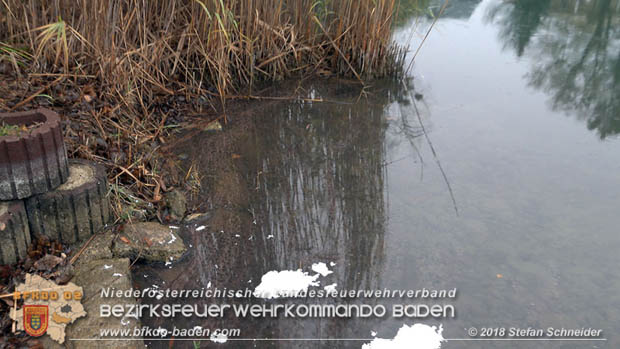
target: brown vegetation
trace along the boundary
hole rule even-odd
[[[161,169],[166,167],[155,154],[170,130],[178,126],[188,114],[202,114],[210,109],[217,118],[226,118],[225,102],[228,98],[254,95],[257,84],[300,74],[341,75],[358,80],[400,74],[404,50],[392,45],[390,33],[396,4],[394,0],[255,0],[145,0],[2,0],[0,4],[0,75],[11,69],[12,83],[0,84],[0,110],[22,109],[37,104],[53,107],[65,115],[65,132],[72,157],[81,157],[102,162],[108,166],[112,187],[120,197],[123,192],[118,185],[129,185],[143,203],[158,202],[166,188],[179,183],[168,183],[161,177]],[[136,202],[127,191],[124,202]]]

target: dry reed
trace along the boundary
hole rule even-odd
[[[0,57],[5,56],[19,74],[27,72],[30,79],[43,79],[44,90],[31,96],[38,96],[53,84],[70,82],[79,87],[80,97],[101,102],[92,107],[80,110],[66,129],[72,155],[100,161],[108,165],[113,186],[121,197],[126,184],[145,202],[158,202],[166,186],[159,167],[152,158],[158,144],[163,144],[170,125],[168,118],[172,112],[156,107],[172,96],[183,95],[185,100],[213,106],[209,101],[221,101],[216,105],[225,106],[226,98],[241,94],[251,95],[257,83],[279,80],[291,75],[312,73],[353,77],[358,80],[399,74],[402,70],[404,50],[391,43],[391,29],[397,0],[129,0],[1,0],[0,6]],[[131,193],[124,202],[135,202]]]

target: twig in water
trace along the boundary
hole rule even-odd
[[[436,163],[441,173],[446,184],[452,201],[456,216],[459,216],[458,207],[449,181],[445,172],[437,155],[433,145],[427,133],[421,118],[415,99],[405,85],[405,89],[408,93],[410,97],[415,110],[418,121],[422,129],[424,135],[430,148]]]

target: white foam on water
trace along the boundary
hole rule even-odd
[[[262,276],[260,284],[254,289],[254,296],[258,298],[267,298],[265,299],[277,298],[285,296],[297,296],[300,292],[305,291],[311,286],[319,286],[321,283],[315,280],[319,277],[319,273],[313,276],[299,269],[295,271],[290,270],[278,271],[271,271]]]
[[[333,292],[337,291],[336,290],[337,283],[333,283],[333,284],[325,286],[324,289],[326,291],[330,293]]]
[[[210,340],[213,342],[218,343],[225,343],[227,342],[228,338],[226,335],[222,334],[215,334],[215,333],[210,336]]]
[[[394,339],[375,338],[369,343],[363,345],[361,349],[408,349],[412,348],[421,349],[439,349],[445,340],[442,335],[443,329],[441,324],[438,329],[436,326],[430,326],[423,324],[415,324],[411,326],[404,325],[399,329]],[[371,333],[374,337],[377,333],[372,331]]]
[[[176,242],[176,238],[172,232],[170,232],[171,240],[168,241],[168,244],[170,244],[174,242],[175,240]]]
[[[322,275],[320,276],[326,276],[334,272],[330,270],[329,270],[326,264],[322,262],[318,262],[320,263],[316,263],[312,264],[312,269],[313,271],[318,273]]]

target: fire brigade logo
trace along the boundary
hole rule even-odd
[[[24,322],[24,330],[31,336],[37,337],[41,336],[46,333],[48,326],[48,320],[49,310],[48,305],[24,305],[23,310]]]

